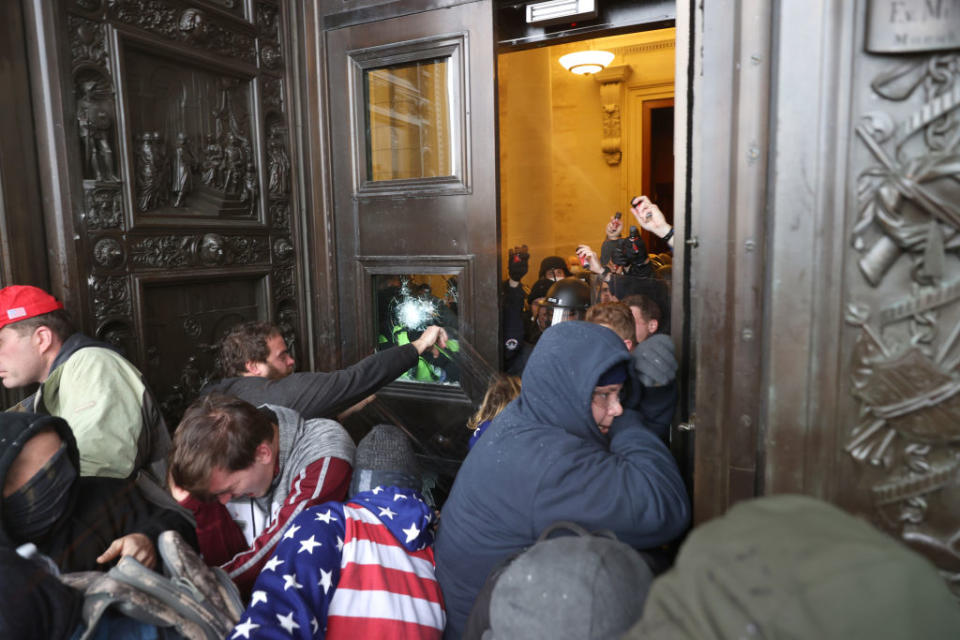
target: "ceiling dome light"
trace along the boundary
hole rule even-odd
[[[576,74],[583,75],[597,73],[610,64],[615,57],[613,53],[605,51],[584,51],[567,54],[559,58],[560,64],[569,71]]]

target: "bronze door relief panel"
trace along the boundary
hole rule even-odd
[[[960,62],[955,43],[943,45],[943,33],[958,33],[960,15],[934,11],[939,3],[902,2],[892,15],[882,2],[865,3],[864,55],[855,56],[847,226],[850,244],[846,259],[844,304],[846,327],[847,380],[854,403],[845,413],[849,427],[843,436],[842,486],[852,507],[872,515],[883,527],[936,562],[956,593],[960,594],[960,427],[960,208]]]
[[[174,420],[212,373],[215,345],[221,334],[241,319],[270,318],[281,324],[293,346],[302,330],[298,268],[298,212],[291,194],[291,148],[285,87],[285,33],[281,4],[274,1],[70,0],[62,2],[61,24],[68,30],[71,86],[75,113],[71,119],[69,100],[62,106],[67,132],[75,131],[77,153],[69,164],[69,182],[82,184],[82,202],[74,224],[79,265],[73,279],[80,291],[86,291],[84,327],[117,346],[144,371],[169,420]]]

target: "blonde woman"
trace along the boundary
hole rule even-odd
[[[467,427],[473,431],[468,444],[468,449],[472,449],[482,434],[489,426],[491,422],[511,401],[519,395],[521,387],[521,379],[517,376],[507,375],[499,372],[493,378],[486,392],[480,408],[467,423]]]

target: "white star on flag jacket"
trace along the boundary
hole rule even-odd
[[[328,639],[333,640],[351,638],[440,639],[446,621],[441,591],[436,580],[432,532],[433,512],[416,491],[391,487],[380,487],[358,494],[346,503],[330,502],[304,510],[289,524],[276,550],[256,580],[250,603],[229,638]]]

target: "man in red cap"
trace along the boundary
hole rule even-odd
[[[38,392],[19,403],[18,409],[62,417],[70,424],[76,439],[80,455],[80,475],[124,478],[145,467],[161,480],[165,477],[165,459],[170,447],[169,434],[158,409],[138,370],[108,345],[76,332],[62,304],[49,294],[37,287],[16,285],[0,289],[0,377],[5,388],[17,388],[40,382]]]

